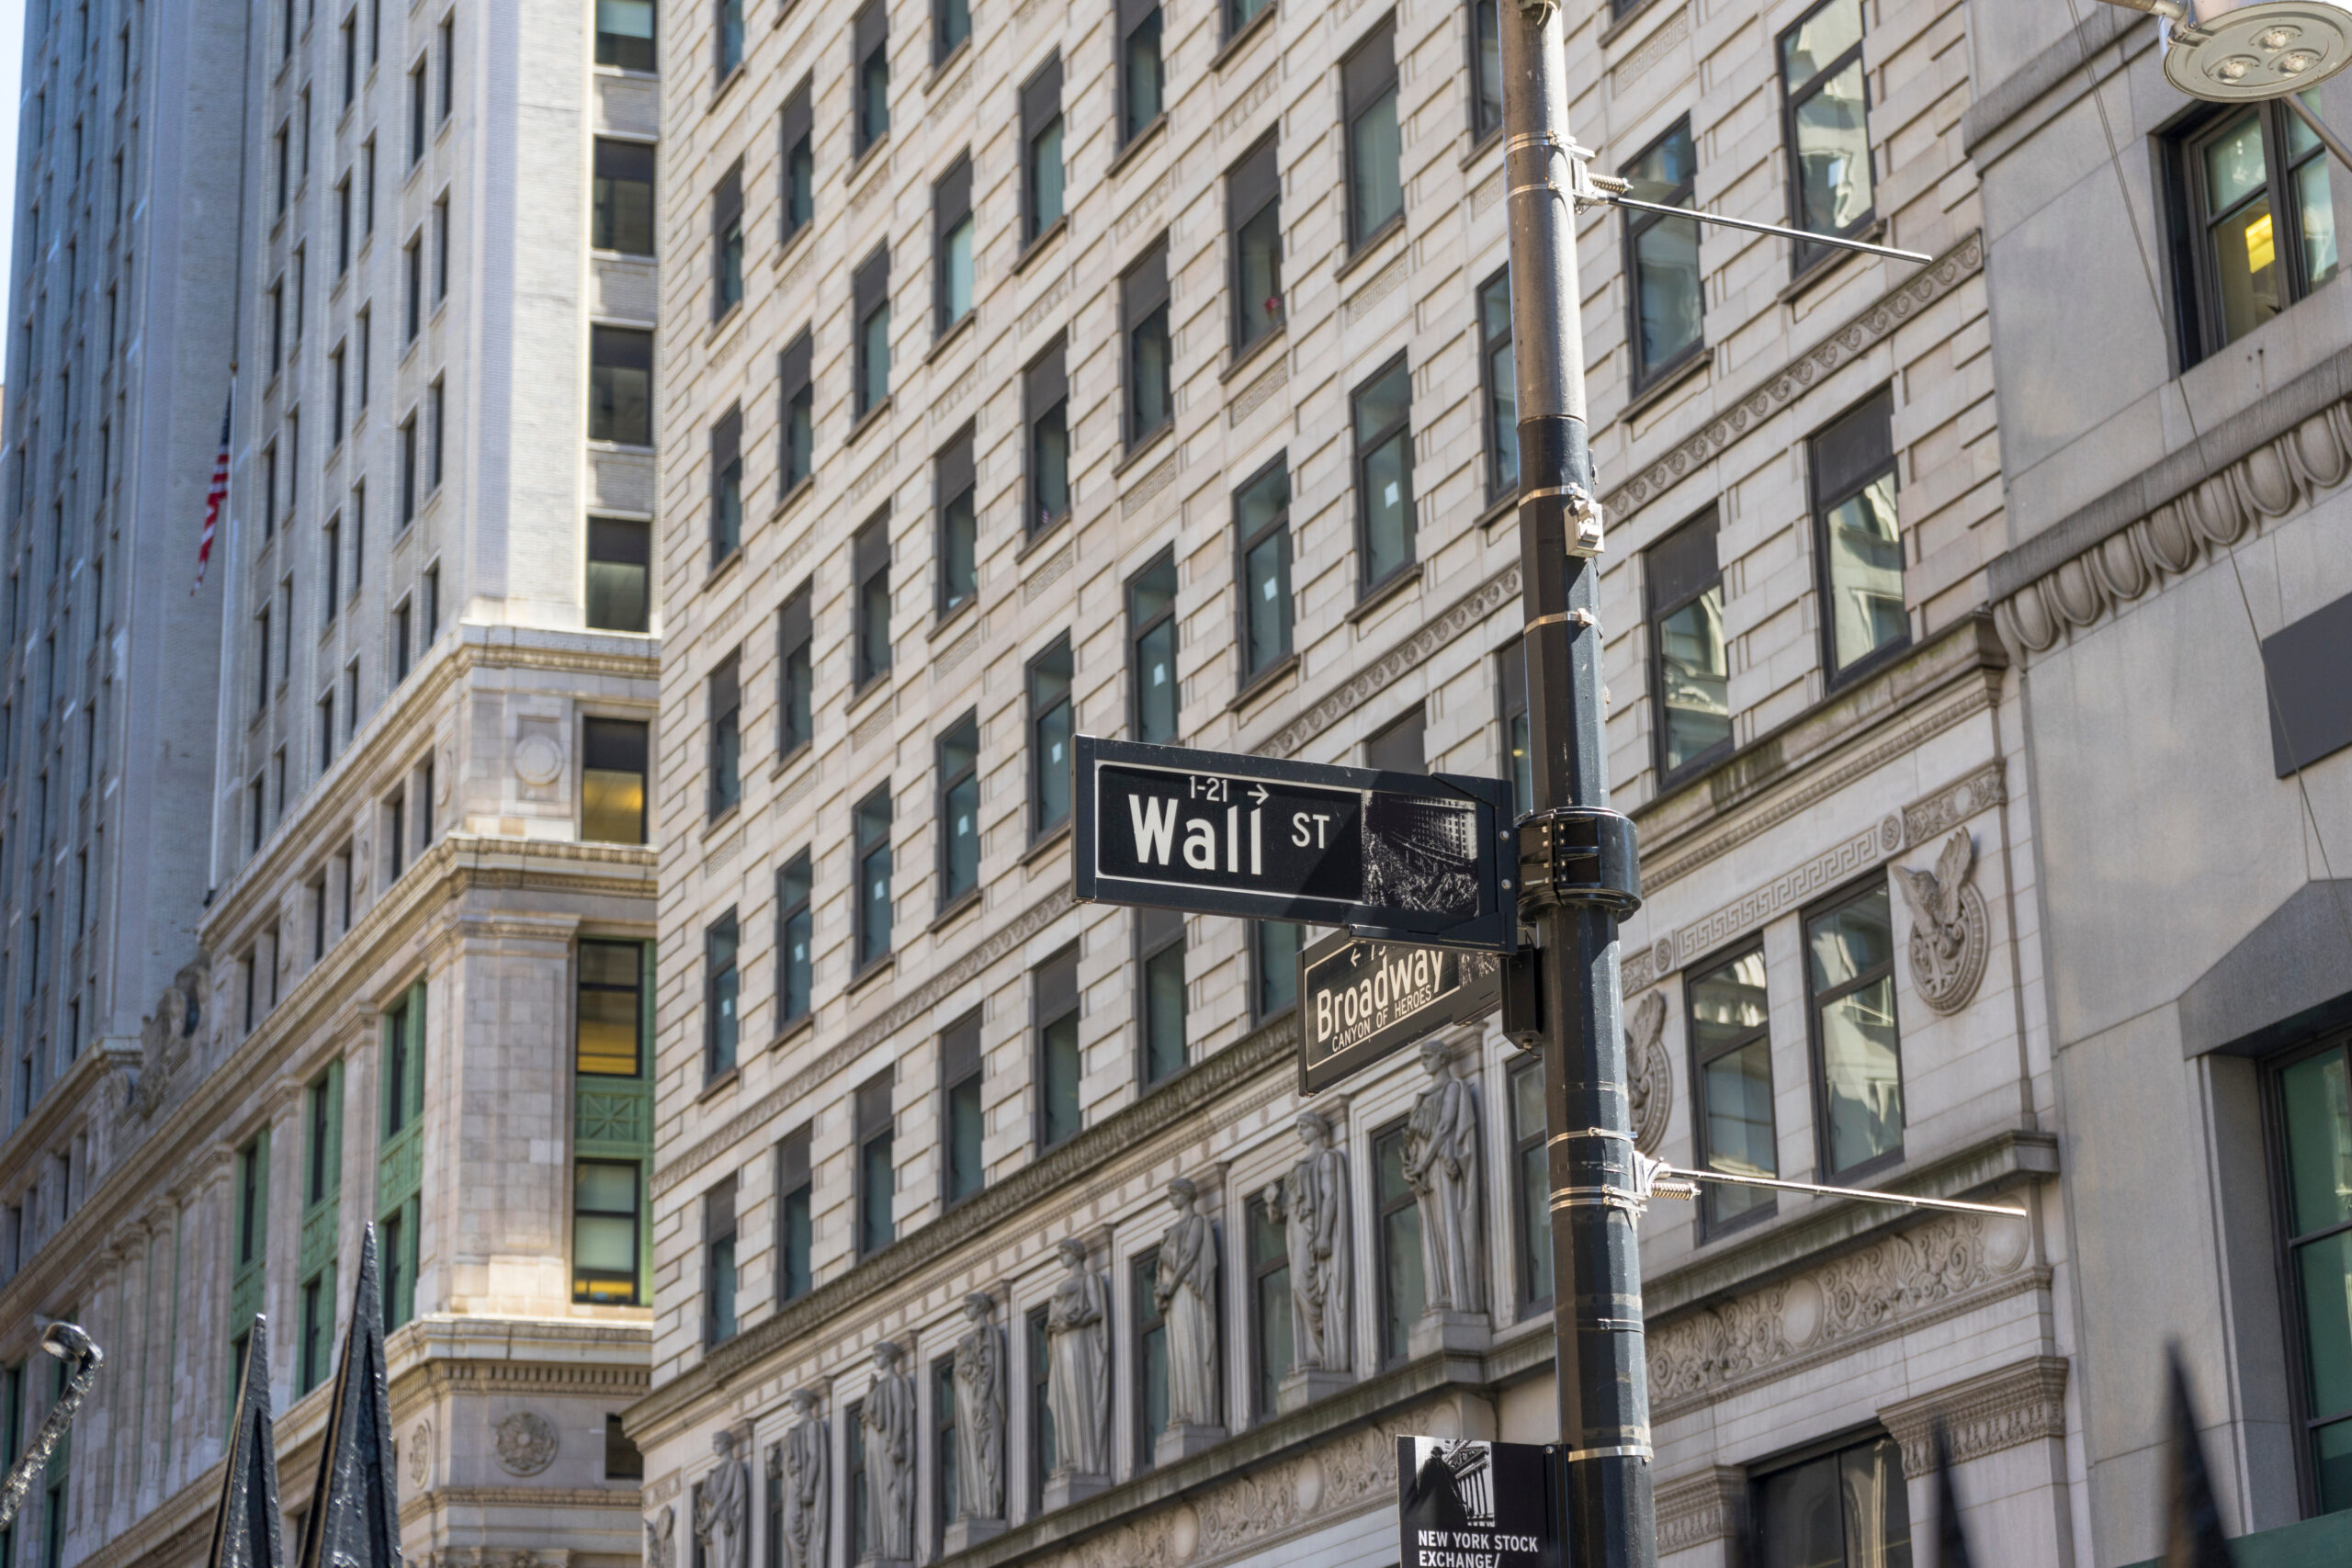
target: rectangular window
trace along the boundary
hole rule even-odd
[[[1080,1036],[1080,1010],[1078,979],[1078,952],[1074,946],[1050,958],[1033,971],[1032,982],[1035,1024],[1035,1140],[1040,1152],[1059,1145],[1083,1128],[1080,1084],[1083,1067]]]
[[[1395,23],[1392,17],[1379,23],[1340,63],[1345,133],[1348,237],[1351,250],[1361,250],[1370,240],[1403,216],[1397,73],[1395,53]]]
[[[1141,742],[1174,745],[1180,731],[1180,685],[1177,675],[1177,569],[1172,550],[1157,557],[1126,584],[1131,734]]]
[[[858,267],[853,277],[853,304],[857,333],[854,347],[853,418],[861,419],[888,398],[890,386],[890,302],[888,289],[889,259],[887,247],[878,248]]]
[[[640,1305],[639,1264],[642,1224],[642,1167],[634,1161],[581,1159],[574,1166],[572,1299],[576,1303],[605,1305]]]
[[[713,292],[711,313],[714,320],[723,317],[741,302],[743,297],[744,201],[740,158],[720,180],[711,198]],[[721,0],[722,5],[732,4],[740,7],[741,0]],[[740,54],[740,8],[738,47]]]
[[[1237,356],[1272,333],[1284,319],[1282,276],[1282,237],[1280,219],[1280,175],[1275,138],[1271,133],[1229,170],[1227,179],[1228,237],[1233,301],[1232,348]]]
[[[439,62],[437,106],[437,120],[446,122],[454,108],[454,15],[444,17],[437,29]]]
[[[592,248],[639,256],[654,255],[656,150],[651,144],[599,138],[594,142],[592,196]]]
[[[1288,921],[1252,921],[1250,927],[1251,962],[1251,1002],[1253,1021],[1263,1021],[1295,1007],[1297,999],[1297,958],[1305,939],[1305,927]]]
[[[932,1363],[930,1397],[933,1485],[931,1516],[933,1527],[932,1552],[934,1561],[944,1554],[944,1537],[949,1522],[960,1512],[959,1458],[955,1356],[937,1357]]]
[[[741,718],[740,651],[730,652],[710,674],[707,681],[708,756],[707,813],[714,818],[735,806],[741,798]]]
[[[1514,1248],[1519,1283],[1519,1316],[1523,1319],[1549,1309],[1554,1297],[1554,1259],[1549,1203],[1550,1185],[1544,1075],[1540,1060],[1515,1061],[1508,1076],[1512,1167],[1510,1178]]]
[[[409,98],[409,160],[412,167],[421,160],[425,151],[428,106],[427,62],[421,55],[408,74]]]
[[[1245,1204],[1245,1219],[1248,1303],[1250,1321],[1250,1370],[1254,1419],[1263,1421],[1278,1413],[1280,1382],[1294,1370],[1294,1315],[1288,1253],[1284,1227],[1272,1221],[1264,1199],[1252,1196]]]
[[[1502,120],[1502,77],[1500,55],[1500,17],[1503,0],[1468,0],[1469,94],[1471,129],[1474,144],[1500,130]]]
[[[400,453],[400,523],[403,528],[414,520],[420,501],[418,435],[418,415],[413,411],[409,417],[400,424],[398,435]]]
[[[587,841],[641,844],[647,841],[647,812],[650,751],[649,727],[641,721],[591,717],[583,719],[581,837]]]
[[[1784,96],[1784,130],[1790,167],[1791,224],[1799,230],[1848,237],[1869,226],[1874,218],[1872,165],[1867,118],[1868,101],[1862,54],[1863,10],[1861,0],[1825,0],[1779,38],[1780,68]],[[1830,247],[1798,241],[1794,265],[1797,272],[1838,254]]]
[[[1656,728],[1656,764],[1662,779],[1671,779],[1729,752],[1733,740],[1728,702],[1727,656],[1723,620],[1724,596],[1716,547],[1718,514],[1712,509],[1670,532],[1645,554]]]
[[[411,604],[405,599],[392,613],[392,663],[395,686],[403,682],[410,670],[412,623],[413,616]]]
[[[423,235],[421,230],[404,245],[402,253],[402,274],[405,287],[403,342],[413,343],[420,333],[423,319]]]
[[[804,850],[785,863],[777,876],[777,1010],[779,1025],[789,1025],[809,1015],[812,1009],[813,954],[813,863],[809,851]]]
[[[890,130],[888,94],[888,14],[886,0],[868,0],[856,15],[852,28],[852,151],[854,159],[879,141]]]
[[[856,1243],[859,1256],[868,1256],[889,1245],[894,1238],[895,1167],[893,1150],[894,1125],[891,1072],[888,1068],[856,1089],[854,1103],[856,1162],[854,1166]]]
[[[654,0],[594,0],[596,30],[594,63],[649,73],[656,69],[655,41],[656,19]]]
[[[1749,1176],[1777,1177],[1766,978],[1763,948],[1756,946],[1693,973],[1686,983],[1693,1077],[1697,1152],[1702,1168]],[[1775,1204],[1768,1190],[1710,1182],[1701,1189],[1701,1218],[1710,1233],[1752,1216],[1772,1212]]]
[[[854,592],[853,603],[853,686],[859,691],[888,672],[892,665],[893,646],[890,634],[890,548],[888,511],[868,521],[853,538],[851,553]]]
[[[348,269],[351,255],[353,234],[352,194],[350,181],[347,177],[335,187],[336,219],[336,253],[337,276],[341,277]]]
[[[1426,1302],[1420,1213],[1416,1195],[1406,1174],[1405,1125],[1397,1124],[1373,1135],[1380,1355],[1383,1365],[1394,1365],[1409,1358],[1410,1331],[1422,1314]]]
[[[1484,426],[1487,463],[1487,499],[1490,504],[1515,494],[1519,487],[1517,395],[1508,268],[1481,284],[1478,295],[1481,376],[1484,393]]]
[[[736,1066],[740,1040],[739,998],[740,994],[739,936],[737,916],[731,908],[707,930],[705,949],[706,1079],[714,1078]]]
[[[714,67],[717,77],[723,81],[742,64],[744,51],[744,0],[716,0]]]
[[[371,333],[372,311],[363,307],[356,315],[355,335],[357,344],[357,366],[354,382],[355,406],[363,410],[367,407],[369,391],[371,359]]]
[[[2346,1151],[2352,1149],[2352,1068],[2345,1040],[2338,1037],[2317,1049],[2292,1054],[2270,1075],[2271,1116],[2289,1302],[2287,1313],[2304,1371],[2297,1381],[2296,1411],[2318,1512],[2335,1512],[2352,1506],[2352,1329],[2345,1307],[2352,1269],[2352,1196],[2342,1178]]]
[[[1153,1247],[1136,1256],[1130,1263],[1130,1292],[1133,1344],[1132,1402],[1136,1428],[1134,1445],[1135,1467],[1138,1472],[1154,1465],[1156,1441],[1170,1423],[1170,1380],[1168,1325],[1158,1297],[1159,1251]]]
[[[1125,399],[1125,440],[1131,450],[1173,421],[1170,312],[1167,245],[1163,239],[1120,280]]]
[[[1021,88],[1023,164],[1022,188],[1024,244],[1033,243],[1065,217],[1064,123],[1061,104],[1063,75],[1061,58],[1056,53]]]
[[[282,368],[286,340],[285,286],[281,281],[272,284],[268,290],[269,310],[270,370],[273,377]]]
[[[1822,1168],[1829,1179],[1846,1179],[1902,1157],[1905,1103],[1893,975],[1894,948],[1888,885],[1882,881],[1827,908],[1810,912],[1804,921],[1808,988],[1817,1083]]]
[[[346,385],[345,377],[346,349],[339,344],[330,354],[330,447],[339,446],[344,438],[346,422]]]
[[[276,173],[276,213],[282,218],[288,209],[290,194],[292,173],[292,152],[289,129],[282,123],[274,139],[274,159]]]
[[[1071,504],[1065,342],[1059,341],[1024,369],[1023,379],[1023,418],[1026,438],[1027,535],[1034,536],[1069,514]]]
[[[2335,276],[2338,260],[2328,157],[2311,130],[2283,101],[2246,106],[2200,120],[2166,146],[2174,279],[2184,366],[2191,365],[2249,333]]]
[[[1912,1561],[1914,1545],[1902,1451],[1895,1439],[1883,1433],[1758,1477],[1754,1484],[1754,1513],[1757,1523],[1758,1568],[1882,1568]]]
[[[1126,147],[1159,121],[1164,108],[1164,72],[1161,10],[1158,0],[1116,0],[1118,146]]]
[[[1698,222],[1628,209],[1624,211],[1625,275],[1629,282],[1627,334],[1633,358],[1633,384],[1636,392],[1703,352],[1703,294]],[[1694,206],[1695,149],[1687,117],[1620,170],[1634,197],[1667,207]]]
[[[1139,1082],[1148,1089],[1181,1072],[1187,1063],[1187,1006],[1185,978],[1185,919],[1180,912],[1139,907],[1135,918]]]
[[[778,754],[789,756],[813,741],[813,632],[811,608],[813,585],[805,582],[786,599],[779,613],[779,652]]]
[[[978,891],[979,879],[978,781],[979,730],[977,714],[967,714],[940,737],[937,745],[937,817],[939,887],[938,907],[944,910]]]
[[[1500,744],[1507,776],[1511,781],[1514,808],[1521,816],[1533,810],[1532,736],[1523,648],[1516,641],[1496,654]]]
[[[942,620],[976,598],[978,582],[976,475],[973,428],[967,424],[937,456],[934,466],[936,505],[936,614]]]
[[[355,99],[358,76],[357,18],[356,11],[340,25],[340,55],[342,69],[342,105],[347,108]]]
[[[591,383],[589,405],[589,439],[646,447],[652,445],[650,379],[653,344],[651,333],[628,329],[597,326],[591,331]]]
[[[1401,354],[1353,393],[1352,409],[1361,594],[1367,594],[1414,567],[1416,525],[1413,500],[1409,371]]]
[[[970,39],[972,29],[969,0],[933,0],[933,61],[934,65],[944,62]]]
[[[584,939],[579,942],[574,1070],[581,1075],[634,1078],[642,1075],[641,1042],[646,1025],[642,947],[640,943]]]
[[[804,1123],[779,1141],[776,1150],[777,1235],[776,1280],[779,1304],[805,1295],[812,1286],[813,1192],[810,1125]]]
[[[644,1473],[643,1454],[628,1437],[620,1415],[608,1413],[605,1416],[603,1463],[603,1475],[605,1480],[642,1480]]]
[[[448,197],[446,193],[434,203],[432,220],[435,249],[433,298],[436,302],[447,299],[449,284],[451,243],[450,208]]]
[[[953,1022],[941,1036],[942,1156],[943,1206],[951,1206],[978,1194],[985,1182],[984,1144],[983,1066],[980,1033],[981,1015],[976,1010]]]
[[[781,117],[781,144],[783,151],[780,239],[787,243],[813,220],[815,189],[813,147],[813,76],[805,79],[786,101]]]
[[[858,879],[854,907],[856,963],[861,972],[890,954],[892,941],[892,803],[887,783],[860,802],[854,814],[854,844]]]
[[[864,1562],[874,1557],[869,1477],[862,1400],[846,1404],[842,1412],[846,1454],[844,1489],[849,1514],[844,1525],[850,1562]],[[701,1549],[697,1541],[696,1553],[701,1556]]]
[[[1240,601],[1241,685],[1246,686],[1288,658],[1293,650],[1294,605],[1291,588],[1291,546],[1288,525],[1290,489],[1286,460],[1280,457],[1247,481],[1233,498],[1238,586]]]
[[[975,303],[975,224],[972,210],[972,166],[968,156],[959,159],[933,186],[933,237],[935,333],[943,334],[970,313]]]
[[[585,577],[585,617],[590,627],[639,634],[650,630],[650,527],[646,522],[593,516],[588,519]]]
[[[1904,546],[1897,512],[1897,473],[1893,446],[1891,391],[1883,389],[1811,438],[1809,451],[1818,579],[1825,607],[1821,618],[1825,664],[1834,684],[1877,654],[1905,646],[1910,638],[1904,591]]]
[[[813,342],[811,331],[806,328],[780,353],[778,364],[780,397],[779,422],[778,504],[813,476]]]
[[[301,1291],[301,1327],[297,1387],[300,1393],[306,1393],[324,1380],[332,1361],[335,1306],[334,1299],[334,1270],[332,1265],[302,1284]]]
[[[741,543],[743,465],[741,452],[742,414],[740,406],[731,407],[710,431],[710,561],[713,569],[736,552]]]
[[[425,407],[429,439],[426,479],[428,491],[437,491],[444,479],[447,444],[446,391],[444,379],[436,378],[427,388]]]
[[[1070,639],[1066,633],[1031,661],[1026,671],[1030,755],[1031,834],[1034,840],[1069,821],[1071,807],[1072,784],[1069,746],[1074,728],[1071,688],[1073,669]]]
[[[705,1320],[705,1345],[714,1347],[732,1337],[737,1330],[736,1299],[737,1280],[737,1179],[731,1175],[721,1179],[704,1197],[703,1211]]]

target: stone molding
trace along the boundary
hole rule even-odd
[[[1669,491],[1833,374],[1890,337],[1901,326],[1982,272],[1985,252],[1981,231],[1972,231],[1947,251],[1791,362],[1604,498],[1604,510],[1621,521]]]
[[[650,1184],[654,1196],[664,1194],[730,1149],[757,1128],[773,1121],[892,1035],[939,1005],[941,1001],[1077,907],[1068,886],[1052,892],[891,1005],[880,1017],[856,1030],[656,1171]]]
[[[1658,936],[1644,949],[1623,957],[1622,994],[1629,998],[1698,958],[1821,892],[1900,852],[1905,846],[1925,841],[2007,800],[2005,763],[1996,760],[1924,796],[1813,859],[1718,908]]]
[[[1690,6],[1679,6],[1672,17],[1653,29],[1649,36],[1609,69],[1612,91],[1623,93],[1633,85],[1645,82],[1670,51],[1690,39]]]
[[[2064,1399],[2070,1364],[2064,1357],[2034,1357],[1923,1396],[1880,1408],[1879,1416],[1901,1447],[1905,1476],[1915,1479],[1933,1472],[1933,1426],[1939,1416],[1946,1427],[1955,1465],[2038,1440],[2063,1438],[2065,1431]]]
[[[2052,1274],[2047,1267],[2032,1267],[2029,1222],[1971,1214],[1938,1216],[1770,1285],[1650,1325],[1646,1359],[1655,1420],[1661,1424],[1811,1367],[2024,1292],[2046,1289]]]
[[[605,1488],[527,1487],[516,1486],[458,1487],[451,1486],[413,1492],[401,1498],[398,1516],[403,1527],[424,1514],[463,1508],[490,1509],[517,1507],[548,1508],[616,1508],[636,1514],[642,1502],[639,1487],[626,1486]]]
[[[1250,750],[1259,756],[1283,757],[1292,755],[1405,675],[1520,597],[1521,590],[1521,568],[1515,563],[1499,571],[1420,626],[1409,637]]]
[[[2352,398],[2331,402],[2144,512],[2130,517],[2062,560],[2003,592],[1995,604],[1996,626],[2016,660],[2050,651],[2131,604],[2162,591],[2167,580],[2191,574],[2269,523],[2303,511],[2352,476]],[[2001,580],[2037,566],[2030,542],[1994,566],[1996,592],[2007,586]]]
[[[1720,1540],[1739,1540],[1745,1535],[1749,1482],[1745,1471],[1735,1466],[1712,1466],[1698,1472],[1658,1482],[1654,1490],[1657,1551],[1661,1557]]]

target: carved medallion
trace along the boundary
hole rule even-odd
[[[540,734],[526,735],[517,744],[512,761],[516,774],[526,783],[543,786],[552,783],[561,771],[563,761],[561,750],[554,739]]]
[[[411,1485],[421,1492],[428,1486],[432,1473],[432,1447],[434,1432],[430,1420],[420,1420],[411,1433],[408,1444]]]
[[[1988,922],[1983,899],[1972,885],[1974,853],[1970,834],[1962,828],[1947,840],[1933,871],[1915,871],[1900,865],[1893,869],[1914,916],[1907,951],[1914,986],[1931,1010],[1942,1015],[1957,1012],[1972,999],[1984,976],[1989,949]]]
[[[495,1451],[501,1466],[516,1476],[532,1476],[545,1471],[558,1455],[558,1436],[552,1425],[535,1412],[522,1411],[510,1415],[497,1423],[494,1431]]]
[[[1631,1097],[1631,1118],[1636,1148],[1655,1156],[1663,1140],[1672,1100],[1672,1074],[1669,1057],[1662,1041],[1668,1005],[1662,991],[1654,989],[1645,994],[1627,1017],[1626,1043]]]

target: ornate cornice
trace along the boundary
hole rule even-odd
[[[2188,576],[2272,521],[2301,512],[2352,476],[2352,399],[2342,399],[2319,409],[2143,510],[2119,515],[2114,496],[2097,502],[1992,563],[1996,625],[2017,660],[2051,650],[2132,603],[2162,591],[2167,580]],[[2210,444],[2217,459],[2242,444],[2243,432],[2225,429]],[[2138,498],[2162,487],[2154,469],[2118,492]],[[2191,448],[2173,457],[2199,457],[2201,449]],[[2278,397],[2303,390],[2290,384]],[[2247,416],[2268,412],[2259,404]]]
[[[1521,569],[1515,563],[1494,575],[1423,625],[1409,637],[1250,750],[1261,756],[1293,756],[1305,745],[1455,640],[1520,598],[1521,591]]]
[[[640,1487],[631,1485],[604,1488],[550,1487],[435,1487],[403,1495],[398,1513],[403,1528],[422,1516],[460,1509],[551,1508],[568,1510],[609,1508],[623,1511],[633,1518],[641,1506]]]
[[[1930,1393],[1881,1408],[1879,1416],[1901,1447],[1905,1475],[1914,1478],[1930,1473],[1934,1468],[1933,1425],[1939,1416],[1945,1424],[1955,1464],[2041,1439],[2063,1438],[2065,1429],[2064,1397],[2070,1366],[2064,1358],[2045,1356],[2030,1359]]]
[[[880,1016],[855,1030],[656,1171],[650,1183],[653,1195],[662,1195],[722,1156],[756,1129],[766,1125],[902,1029],[924,1017],[940,1002],[1077,907],[1071,888],[1065,883],[894,1002]]]
[[[1661,1557],[1719,1540],[1737,1540],[1744,1537],[1749,1481],[1745,1471],[1737,1467],[1714,1466],[1690,1474],[1658,1482],[1655,1491],[1657,1551]]]
[[[1604,509],[1621,521],[1662,496],[1749,434],[1838,369],[1869,352],[1905,323],[1983,271],[1984,254],[1982,232],[1973,231],[1888,294],[1881,298],[1765,380],[1604,499]]]

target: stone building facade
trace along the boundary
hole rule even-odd
[[[2204,106],[2168,85],[2155,26],[2122,11],[1972,6],[1980,96],[1959,127],[1983,183],[2007,513],[1988,582],[2031,758],[2052,1086],[2074,1145],[2098,1156],[2066,1183],[2079,1359],[2078,1537],[2098,1563],[2152,1558],[2166,1478],[2147,1436],[2162,1411],[2152,1365],[2177,1341],[2199,1404],[2222,1520],[2245,1563],[2352,1555],[2346,1396],[2335,1371],[2352,1352],[2338,1224],[2352,1123],[2344,1095],[2352,770],[2341,701],[2352,614],[2345,346],[2352,317],[2336,253],[2352,174],[2325,157],[2281,106]],[[2340,77],[2311,94],[2331,126],[2352,120],[2352,91]],[[2170,1245],[2150,1245],[2149,1215],[2163,1216]],[[2062,265],[2077,286],[2046,286]]]
[[[6,1551],[26,1564],[200,1562],[252,1314],[267,1314],[288,1540],[305,1506],[365,1225],[382,1236],[403,1550],[413,1562],[595,1565],[637,1560],[639,1462],[617,1417],[646,1388],[650,1016],[655,859],[648,828],[662,612],[647,566],[652,521],[653,171],[661,89],[648,5],[534,1],[171,6],[34,6],[43,33],[96,40],[28,51],[28,91],[90,93],[89,198],[113,199],[98,116],[143,127],[120,276],[141,301],[122,365],[79,374],[146,411],[115,439],[136,492],[88,505],[93,446],[50,420],[13,426],[40,488],[19,499],[9,536],[46,574],[51,469],[82,462],[85,582],[105,560],[128,610],[91,677],[131,683],[101,710],[99,822],[127,824],[102,874],[85,1045],[0,1145],[0,1190],[27,1196],[0,1293],[0,1427],[13,1453],[55,1386],[33,1340],[40,1315],[74,1315],[108,1352],[107,1370]],[[233,365],[229,492],[200,595],[190,593],[205,489]],[[10,1015],[11,1046],[50,1039],[70,1003],[48,987]],[[8,788],[20,799],[67,729],[62,716],[16,752]],[[48,868],[10,888],[12,931],[48,912]],[[81,604],[40,577],[27,596],[59,636]],[[51,186],[21,183],[19,232]],[[117,114],[117,39],[136,89]]]
[[[664,350],[662,802],[652,1391],[628,1419],[647,1457],[648,1548],[705,1564],[1394,1562],[1394,1437],[1555,1433],[1539,1123],[1526,1066],[1489,1025],[1301,1100],[1288,930],[1072,902],[1065,749],[1074,731],[1328,761],[1512,777],[1523,723],[1502,191],[1490,4],[796,4],[667,10],[664,162]],[[1868,1562],[1928,1516],[1928,1429],[1952,1417],[1962,1492],[1987,1561],[2072,1561],[2079,1526],[2068,1268],[2022,720],[1986,573],[2004,545],[1981,198],[1959,131],[1973,94],[1967,11],[1942,0],[1729,8],[1633,0],[1571,8],[1577,132],[1652,198],[1880,240],[1932,255],[1923,267],[1597,211],[1579,229],[1598,455],[1611,522],[1601,592],[1616,798],[1641,824],[1648,903],[1625,931],[1626,991],[1645,1146],[1677,1163],[2023,1201],[2016,1223],[1735,1193],[1645,1221],[1662,1555],[1670,1563]],[[1216,1244],[1212,1281],[1192,1268],[1202,1215]]]

